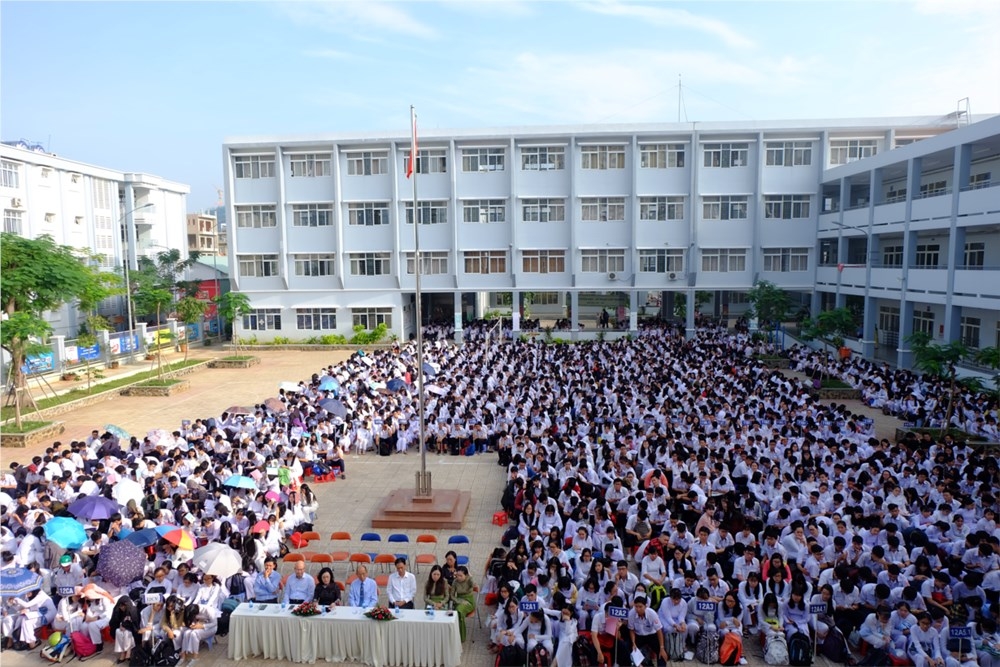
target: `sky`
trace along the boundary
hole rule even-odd
[[[63,157],[124,171],[146,172],[191,185],[190,212],[214,206],[223,180],[221,143],[228,137],[268,134],[361,132],[407,134],[410,104],[417,106],[420,127],[437,129],[592,123],[738,121],[893,116],[937,118],[955,110],[959,99],[968,97],[973,114],[1000,113],[1000,2],[989,0],[627,2],[623,0],[511,2],[483,0],[324,2],[14,2],[0,1],[0,139],[37,141]]]

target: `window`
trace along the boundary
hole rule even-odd
[[[298,308],[296,311],[296,328],[300,330],[335,330],[337,326],[336,323],[336,309],[332,308]]]
[[[293,222],[293,226],[300,227],[321,227],[332,226],[334,221],[333,205],[330,203],[323,203],[319,204],[292,204]]]
[[[19,188],[20,164],[3,159],[0,163],[0,186],[11,188]]]
[[[467,223],[502,223],[506,222],[506,201],[501,199],[494,200],[471,200],[463,202],[463,221]]]
[[[617,222],[625,220],[625,197],[592,197],[581,199],[581,216],[583,221]]]
[[[937,268],[939,262],[940,244],[920,244],[916,246],[915,262],[914,266],[917,268]]]
[[[985,243],[981,242],[966,242],[964,249],[964,264],[963,268],[968,269],[983,269],[985,261]]]
[[[348,175],[373,175],[384,174],[388,172],[388,151],[367,151],[365,152],[355,153],[349,154],[347,161],[347,169]]]
[[[238,255],[239,276],[243,277],[269,277],[278,275],[278,256],[271,254],[261,255]]]
[[[271,228],[276,227],[276,210],[274,205],[236,205],[237,228]]]
[[[93,204],[95,209],[107,210],[113,208],[113,191],[116,189],[112,183],[108,181],[97,179],[93,179]]]
[[[803,272],[808,271],[808,248],[764,248],[763,253],[763,272]]]
[[[560,305],[560,292],[534,292],[531,299],[531,303],[534,305]]]
[[[903,264],[903,245],[892,245],[882,247],[882,267],[901,267]]]
[[[331,165],[331,153],[317,153],[315,154],[306,154],[292,155],[290,159],[291,173],[291,177],[316,177],[329,176],[332,174]]]
[[[972,349],[976,349],[980,348],[981,319],[973,317],[961,317],[960,324],[960,339],[963,344]]]
[[[702,271],[709,272],[741,272],[746,270],[746,249],[706,249],[702,251]]]
[[[448,273],[448,251],[432,252],[425,252],[421,251],[421,275],[442,275]],[[410,275],[415,274],[414,252],[406,252],[406,273]]]
[[[707,196],[703,197],[703,218],[707,220],[720,220],[743,219],[747,219],[748,201],[748,196],[737,196]]]
[[[640,144],[640,167],[650,169],[680,168],[684,166],[685,144]]]
[[[639,197],[640,211],[640,220],[645,221],[684,220],[684,196],[661,196],[659,197]]]
[[[392,329],[392,308],[355,308],[351,310],[352,316],[352,326],[360,325],[366,330],[371,330],[375,328],[380,324],[384,324],[387,328]]]
[[[447,162],[446,151],[443,149],[418,149],[416,164],[416,172],[421,174],[436,173],[447,173]],[[404,151],[403,168],[403,173],[406,174],[406,166],[410,156],[410,150]]]
[[[991,172],[983,172],[981,173],[970,175],[969,189],[977,189],[990,187],[991,183]]]
[[[838,262],[838,242],[834,239],[822,239],[820,243],[818,258],[818,266],[836,266]]]
[[[581,147],[582,163],[582,168],[586,170],[596,170],[623,169],[625,166],[625,149],[624,145],[591,145]]]
[[[812,141],[785,141],[783,142],[767,142],[765,146],[766,150],[765,159],[766,166],[782,166],[787,167],[811,165]]]
[[[350,271],[352,276],[365,276],[388,275],[390,272],[390,253],[386,252],[370,253],[350,253]]]
[[[356,226],[381,226],[390,224],[388,204],[383,202],[359,202],[359,203],[348,203],[348,215],[349,225]]]
[[[274,157],[269,155],[259,156],[237,155],[234,159],[235,177],[251,179],[272,178],[275,176],[275,161]]]
[[[900,308],[893,306],[881,306],[879,310],[878,319],[878,330],[883,334],[898,334],[900,327]]]
[[[948,193],[947,182],[942,180],[943,181],[937,181],[925,183],[920,186],[920,197],[931,197]]]
[[[864,158],[874,156],[877,152],[877,139],[835,139],[830,141],[830,164],[834,165],[845,164]]]
[[[765,219],[797,219],[810,218],[810,195],[764,195]]]
[[[442,224],[447,223],[447,201],[418,201],[418,216],[420,224]],[[405,218],[406,224],[413,224],[413,201],[405,203]]]
[[[503,274],[507,273],[507,251],[466,251],[463,253],[464,267],[464,272],[468,274]]]
[[[903,201],[905,201],[907,194],[907,188],[903,187],[898,189],[895,185],[891,186],[886,194],[885,203],[893,203]]]
[[[526,222],[561,222],[565,221],[565,199],[526,199],[522,201],[522,219]]]
[[[560,273],[565,272],[565,251],[561,250],[526,250],[522,252],[522,271],[526,273]]]
[[[22,232],[22,212],[20,211],[5,209],[4,212],[3,227],[3,231],[20,235]]]
[[[294,275],[310,277],[330,276],[335,274],[335,255],[331,254],[293,254]]]
[[[277,308],[266,308],[264,309],[254,309],[250,313],[243,316],[243,329],[248,330],[262,331],[265,330],[281,330],[281,310]]]
[[[652,249],[648,250],[639,250],[639,272],[646,273],[681,273],[684,269],[684,258],[682,249]]]
[[[894,148],[897,148],[917,142],[928,137],[894,137]]]
[[[747,143],[711,143],[705,145],[703,150],[704,160],[704,167],[726,168],[739,167],[744,167],[748,165],[748,153],[749,149]]]
[[[582,272],[597,273],[624,272],[625,267],[625,251],[621,249],[615,249],[611,250],[581,250],[582,266]]]
[[[463,172],[484,172],[505,171],[505,148],[462,148],[462,168]]]
[[[913,333],[923,333],[931,337],[934,337],[934,331],[935,317],[933,313],[928,310],[923,312],[915,311],[913,317]]]
[[[561,147],[521,147],[521,158],[522,170],[529,171],[538,171],[561,170],[565,169],[565,148]]]

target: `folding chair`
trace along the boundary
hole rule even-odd
[[[422,564],[434,565],[437,561],[436,555],[433,553],[417,553],[414,560],[415,572],[419,570],[419,566]],[[417,536],[416,541],[417,544],[429,544],[436,545],[438,541],[436,536],[428,534],[422,534]],[[434,547],[429,547],[433,549]]]
[[[315,531],[308,531],[302,533],[302,538],[309,541],[319,541],[321,538],[319,533]]]
[[[409,544],[409,539],[407,535],[399,533],[394,534],[390,534],[387,538],[387,542],[392,543],[402,543]],[[409,562],[408,554],[404,553],[396,553],[395,555],[397,558],[401,557],[405,559]]]
[[[391,571],[391,569],[395,562],[396,558],[393,554],[377,554],[374,560],[374,564],[381,566],[381,570],[387,573]]]
[[[334,563],[347,563],[350,556],[350,552],[345,550],[343,551],[335,550],[330,553]],[[334,532],[331,536],[331,541],[336,542],[350,542],[352,538],[349,532]]]
[[[448,545],[464,544],[467,545],[471,543],[468,537],[464,535],[455,535],[448,538]],[[469,557],[466,555],[457,555],[456,561],[458,565],[463,565],[468,566],[469,562]]]
[[[363,533],[360,538],[360,542],[381,542],[382,540],[381,536],[377,533],[370,532],[366,533]],[[373,561],[377,553],[377,552],[368,552]]]
[[[317,553],[309,560],[311,573],[314,568],[311,566],[319,565],[321,569],[325,565],[331,566],[331,571],[334,563],[331,554],[322,553]]]

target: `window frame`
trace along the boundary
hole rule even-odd
[[[348,214],[348,226],[368,227],[387,226],[390,224],[389,202],[347,202]]]
[[[811,195],[794,194],[786,195],[764,195],[764,220],[794,220],[809,219],[811,214]]]
[[[295,308],[296,322],[296,329],[306,331],[332,331],[337,329],[336,318],[336,308],[320,307],[311,307],[307,308]]]
[[[236,204],[234,208],[236,216],[236,225],[237,229],[269,229],[277,227],[277,207],[273,204]],[[250,216],[250,221],[255,224],[243,224],[247,221],[242,217],[245,213]],[[269,218],[271,224],[266,224]]]
[[[305,153],[289,154],[289,172],[291,178],[315,178],[332,176],[332,153],[316,152],[318,153]],[[297,167],[302,173],[296,174]]]
[[[681,195],[659,195],[655,196],[639,196],[639,221],[661,222],[684,220],[685,196]]]
[[[255,180],[276,177],[276,171],[275,167],[276,161],[274,155],[233,155],[233,168],[234,178],[239,179],[248,179]]]
[[[612,196],[608,197],[580,197],[580,218],[582,222],[625,222],[627,213],[626,208],[626,197]]]
[[[462,222],[470,224],[501,224],[506,223],[507,199],[475,199],[462,201]],[[483,209],[485,209],[485,217]]]
[[[529,273],[547,274],[551,273],[566,273],[566,250],[522,250],[522,273]],[[536,265],[534,269],[530,268],[532,264]]]
[[[684,168],[686,147],[685,143],[675,143],[666,142],[662,143],[651,143],[639,144],[640,160],[640,169],[659,169]]]
[[[521,204],[522,222],[529,223],[561,223],[566,222],[566,198],[532,198],[530,199],[522,199]],[[533,219],[528,215],[533,209],[537,209]],[[561,213],[561,217],[553,217],[552,212],[557,212]]]
[[[786,273],[809,272],[809,247],[788,247],[786,248],[762,248],[762,271],[767,272]]]
[[[772,167],[786,167],[811,166],[813,141],[766,141],[765,146],[765,166]]]
[[[353,252],[348,254],[350,275],[354,277],[368,277],[392,275],[391,257],[391,252],[372,252]],[[378,270],[383,267],[385,270]],[[362,267],[366,270],[361,271]],[[367,271],[370,267],[371,271]]]
[[[463,252],[463,272],[467,274],[481,275],[508,274],[507,262],[508,254],[506,250],[467,250]],[[480,270],[470,269],[470,265],[474,266],[478,265]]]
[[[3,216],[3,231],[19,235],[23,235],[23,211],[12,209],[4,209]]]
[[[20,174],[22,163],[4,159],[0,161],[0,187],[15,189],[20,188]]]
[[[282,328],[281,315],[282,308],[255,308],[243,316],[242,326],[243,330],[256,331],[280,330]]]
[[[501,147],[461,147],[462,172],[466,173],[478,173],[501,172],[505,171],[506,159],[506,149]]]
[[[704,168],[744,168],[749,166],[749,142],[709,142],[702,146]]]
[[[414,172],[420,174],[427,174],[436,173],[443,174],[448,173],[447,166],[447,149],[441,148],[428,148],[422,149],[418,147],[415,167]],[[405,174],[411,151],[410,149],[404,149],[403,154],[402,173]]]
[[[963,264],[962,268],[966,270],[982,270],[985,265],[985,256],[986,246],[985,242],[968,241],[964,244],[963,253]]]
[[[293,253],[291,256],[293,263],[293,275],[297,277],[314,278],[331,276],[336,275],[336,254],[332,253]]]
[[[656,248],[652,249],[638,249],[639,273],[666,274],[671,273],[684,273],[684,250],[671,248]]]
[[[280,276],[280,266],[278,254],[264,253],[242,253],[237,255],[237,266],[239,278],[271,278]],[[247,267],[252,267],[252,271],[246,271]],[[271,267],[269,273],[267,267]]]
[[[417,205],[419,210],[418,215],[421,225],[427,225],[448,224],[448,212],[449,204],[448,200],[418,200]],[[405,224],[413,224],[413,201],[408,201],[404,203],[404,220]]]
[[[613,273],[621,273],[625,271],[625,263],[626,249],[581,249],[581,273],[599,273],[604,274]]]
[[[351,308],[352,327],[360,325],[366,330],[373,330],[380,324],[385,324],[387,329],[392,329],[392,325],[393,307],[364,307],[362,308]]]
[[[373,176],[388,174],[388,161],[389,153],[387,149],[380,151],[363,151],[347,153],[347,176]]]
[[[735,273],[746,272],[747,249],[724,248],[719,249],[701,249],[701,271],[706,272]],[[710,268],[714,259],[715,264],[715,268]]]
[[[449,251],[425,251],[421,250],[421,276],[440,275],[445,275],[449,273]],[[404,252],[404,270],[407,275],[415,275],[415,252],[411,251]]]
[[[704,195],[702,199],[703,208],[702,215],[702,220],[749,220],[749,195]],[[742,209],[742,216],[738,215]]]
[[[335,224],[334,205],[332,202],[323,202],[321,203],[306,203],[292,204],[292,227],[308,228],[329,227]],[[302,223],[303,218],[306,218],[307,224]]]
[[[581,158],[581,170],[611,170],[624,169],[626,162],[626,144],[592,144],[580,146]]]
[[[829,142],[829,165],[836,165],[846,164],[878,154],[878,139],[858,138],[849,138],[845,139],[831,138]]]
[[[564,146],[533,146],[520,148],[521,158],[521,171],[556,171],[565,169],[565,158],[566,150]]]

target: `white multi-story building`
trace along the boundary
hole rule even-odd
[[[843,229],[882,207],[882,200],[868,199],[863,209],[823,214],[837,205],[847,210],[862,200],[842,183],[873,182],[871,159],[886,167],[913,164],[925,146],[967,156],[961,173],[955,166],[942,195],[954,209],[951,219],[928,218],[919,229],[964,226],[959,201],[977,200],[977,222],[990,256],[1000,252],[997,230],[1000,190],[987,188],[991,162],[1000,169],[1000,119],[994,118],[955,130],[955,119],[894,118],[740,124],[720,123],[593,126],[421,133],[416,167],[424,319],[467,320],[498,304],[521,304],[529,293],[534,310],[569,320],[571,330],[594,327],[593,315],[611,302],[634,329],[638,314],[658,303],[670,313],[677,293],[693,302],[696,291],[712,292],[716,314],[738,311],[755,279],[767,279],[816,307],[857,296],[852,269],[829,274],[829,246],[818,244],[817,229]],[[224,146],[232,289],[248,294],[256,311],[242,322],[242,330],[264,340],[279,336],[300,339],[325,332],[348,333],[356,323],[369,328],[382,321],[404,339],[414,330],[413,185],[404,175],[410,137],[355,135],[269,136],[229,140]],[[981,305],[995,309],[1000,290],[1000,273],[981,273]],[[896,223],[901,226],[938,198],[912,196],[899,204],[908,214]],[[913,196],[927,182],[942,180],[927,159],[911,178]],[[856,248],[845,239],[838,248],[843,264]],[[940,300],[950,293],[941,270]],[[892,299],[898,306],[904,299],[898,285]],[[693,308],[687,308],[688,328],[693,328]],[[821,295],[840,284],[831,300]],[[831,234],[849,240],[851,231]],[[981,326],[995,326],[995,314]]]
[[[48,153],[22,142],[0,145],[0,200],[2,204],[4,230],[28,237],[50,235],[57,243],[87,250],[100,258],[102,269],[121,272],[126,262],[134,269],[139,256],[156,254],[166,248],[177,248],[186,256],[187,241],[186,202],[189,186],[147,174],[123,172],[74,161]],[[75,308],[67,307],[49,317],[54,333],[73,338],[78,332],[82,319]],[[119,329],[126,328],[124,299],[116,297],[103,304],[100,310]]]

